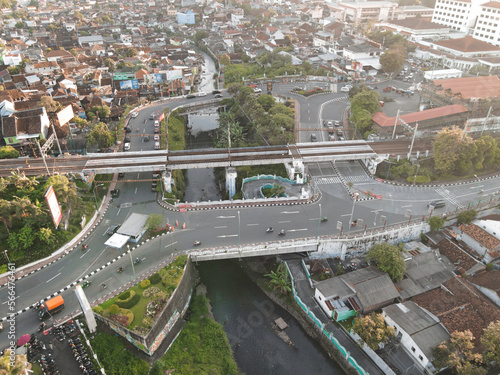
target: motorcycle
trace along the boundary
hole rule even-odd
[[[91,282],[89,281],[84,281],[82,284],[82,288],[85,288],[91,285]]]
[[[268,227],[270,228],[267,228],[266,232],[269,233],[273,232],[274,231],[272,227]]]
[[[125,267],[120,267],[117,269],[117,273],[120,273],[124,271],[125,269]]]
[[[134,261],[134,265],[136,265],[140,263],[141,263],[141,259],[140,258],[136,258]]]
[[[193,246],[197,246],[201,244],[201,241],[195,241],[193,244]]]
[[[87,249],[89,245],[87,244],[83,245],[82,243],[82,247],[81,250],[83,251]]]
[[[356,226],[357,224],[357,220],[353,220],[351,223],[351,226]]]
[[[327,220],[329,219],[325,216],[326,217],[322,217],[321,220],[323,222],[329,221]]]
[[[284,236],[286,233],[284,229],[282,229],[279,233],[280,236]]]

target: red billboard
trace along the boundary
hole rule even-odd
[[[44,197],[45,197],[47,203],[56,228],[57,228],[62,218],[62,213],[61,208],[58,202],[53,186],[50,186],[45,193]]]

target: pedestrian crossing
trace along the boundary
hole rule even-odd
[[[353,182],[360,182],[373,181],[372,178],[366,175],[355,175],[351,176],[346,176],[345,179],[348,183],[350,181]]]
[[[340,177],[336,176],[316,176],[312,178],[314,179],[313,180],[316,184],[321,185],[334,184],[341,183],[341,181]],[[353,176],[349,176],[344,179],[348,182],[359,182],[372,181],[370,177],[365,175],[357,175]]]
[[[449,190],[442,188],[438,188],[434,190],[440,195],[447,201],[453,205],[460,209],[464,208],[466,207],[458,202],[457,196],[449,192]]]

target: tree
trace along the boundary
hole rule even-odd
[[[487,371],[478,366],[482,364],[482,354],[474,354],[474,346],[473,342],[474,338],[470,330],[467,330],[463,332],[455,331],[451,333],[450,341],[442,343],[433,350],[434,359],[433,363],[436,368],[440,369],[446,367],[448,367],[455,371],[460,375],[478,375],[483,374]]]
[[[15,26],[16,28],[21,29],[25,27],[25,23],[20,21],[16,23]]]
[[[396,282],[402,279],[406,270],[406,264],[403,258],[401,249],[398,246],[387,243],[377,243],[368,252],[366,256],[367,259],[374,262],[377,267],[382,271],[388,273],[392,280]]]
[[[209,35],[209,33],[205,30],[197,30],[194,37],[195,42],[198,43],[202,40],[208,37]]]
[[[106,124],[100,122],[95,126],[89,134],[87,141],[92,145],[96,145],[100,149],[104,149],[109,147],[113,144],[114,140],[113,136],[109,130]]]
[[[12,225],[12,203],[9,201],[2,199],[0,199],[0,219],[4,225],[6,230],[9,235],[10,233],[9,229]]]
[[[48,178],[45,185],[47,189],[50,186],[52,186],[58,201],[62,203],[63,207],[67,207],[71,209],[72,205],[78,201],[77,188],[75,182],[70,182],[66,176],[60,175],[55,175]]]
[[[277,290],[284,294],[290,293],[291,289],[291,282],[285,265],[282,263],[277,267],[276,271],[271,271],[271,273],[263,275],[272,279],[268,282],[268,286],[272,286],[273,290]]]
[[[135,48],[130,48],[126,51],[125,56],[128,57],[134,57],[138,55],[138,50]]]
[[[465,224],[469,224],[470,223],[476,218],[478,213],[477,212],[476,210],[468,210],[460,213],[457,218],[457,225]]]
[[[161,214],[150,214],[147,219],[146,222],[146,226],[149,234],[153,233],[156,230],[163,224],[164,218]]]
[[[230,59],[229,55],[225,53],[226,54],[223,54],[220,58],[220,63],[225,66],[229,66],[230,64]]]
[[[461,156],[464,146],[472,142],[472,139],[467,135],[463,136],[463,131],[455,125],[451,127],[442,129],[437,135],[434,141],[433,149],[435,168],[445,174],[451,173],[455,168]]]
[[[500,364],[500,320],[490,323],[487,328],[483,330],[483,334],[480,340],[485,349],[484,359],[488,361],[494,361],[498,364]]]
[[[386,73],[394,73],[400,71],[406,59],[406,55],[399,50],[390,49],[381,55],[379,60],[383,70]]]
[[[441,229],[444,226],[445,220],[444,218],[438,216],[434,216],[430,218],[427,221],[430,226],[430,230],[433,231],[437,231]]]
[[[151,64],[152,67],[155,68],[159,66],[159,61],[156,59],[152,59],[150,64]]]
[[[1,148],[0,149],[0,159],[3,159],[18,158],[20,153],[11,146],[5,146]]]
[[[267,111],[275,104],[275,100],[273,96],[272,95],[264,94],[262,95],[260,95],[257,100],[259,104],[263,107],[265,111]]]
[[[62,109],[62,105],[58,102],[54,100],[51,96],[42,96],[37,104],[40,107],[45,107],[46,111],[49,112],[54,112],[58,111]]]
[[[394,336],[394,328],[386,325],[383,315],[372,312],[371,315],[367,315],[363,317],[354,318],[352,330],[357,333],[364,342],[373,350],[379,349],[379,343],[385,343],[389,338]]]

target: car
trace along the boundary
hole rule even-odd
[[[329,137],[329,141],[335,141],[335,136],[332,134],[330,134]]]
[[[155,134],[159,134],[160,131],[158,127],[155,127],[154,132]]]
[[[143,137],[143,141],[145,142],[149,142],[149,140],[150,140],[148,135],[147,135]]]
[[[156,118],[156,113],[151,113],[150,115],[150,119],[153,120]]]
[[[316,134],[312,133],[314,134],[311,134],[311,142],[317,142],[317,138]]]
[[[161,142],[157,141],[155,143],[155,147],[154,145],[155,150],[159,150],[160,148],[160,143]]]
[[[437,201],[432,201],[428,204],[428,208],[431,209],[441,208],[446,206],[446,202],[443,200],[435,200]]]
[[[258,86],[255,84],[250,84],[249,86],[253,88],[256,88]]]
[[[132,132],[132,128],[129,126],[127,126],[126,129],[126,133],[131,133]]]
[[[131,138],[129,137],[125,137],[124,139],[124,143],[130,143],[131,142]]]
[[[116,233],[121,226],[122,225],[117,224],[113,224],[115,225],[112,225],[106,230],[106,234],[110,235],[110,236]]]
[[[207,95],[207,93],[202,91],[200,91],[199,93],[198,91],[198,96],[201,97],[203,97]]]
[[[121,178],[125,176],[125,173],[123,172],[119,172],[118,175],[119,178]]]
[[[154,141],[159,141],[160,140],[160,136],[157,134],[155,134],[154,137]]]
[[[339,129],[338,131],[337,129],[337,134],[340,138],[341,137],[344,135],[343,131]]]
[[[138,116],[139,113],[137,112],[133,112],[131,116],[133,118],[139,117]]]
[[[155,120],[154,125],[155,127],[159,127],[159,121],[157,120]]]
[[[131,143],[128,142],[124,143],[124,145],[123,150],[126,151],[130,150],[131,145],[129,144]]]
[[[345,137],[343,136],[339,136],[339,141],[345,141]]]
[[[337,127],[341,126],[341,125],[340,121],[336,120],[335,122],[334,120],[334,126]]]
[[[111,189],[111,194],[112,198],[116,198],[119,197],[120,193],[120,190],[118,189],[113,189],[112,191]]]
[[[221,94],[221,91],[219,90],[213,90],[212,93],[212,94],[216,95],[214,94]]]
[[[347,86],[345,86],[341,88],[340,91],[343,92],[349,92],[350,90],[351,89]]]
[[[328,121],[326,125],[328,127],[332,126],[333,125],[332,121]]]
[[[223,98],[223,95],[221,94],[217,94],[216,93],[215,98]]]
[[[263,92],[261,91],[263,90],[257,87],[255,89],[254,87],[254,92],[257,93]]]
[[[196,95],[192,94],[188,94],[186,97],[187,99],[191,99],[196,98]]]

